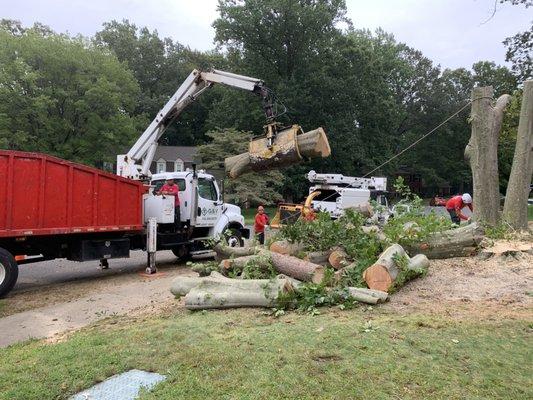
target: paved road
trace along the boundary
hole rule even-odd
[[[19,266],[19,278],[12,293],[34,289],[41,286],[59,283],[74,282],[96,280],[105,277],[123,274],[129,274],[144,271],[146,264],[146,253],[142,251],[131,251],[131,258],[109,260],[110,269],[105,270],[99,269],[99,261],[81,262],[77,262],[61,259],[35,263],[25,264]],[[163,270],[177,266],[175,255],[169,251],[162,251],[157,253],[157,267]]]

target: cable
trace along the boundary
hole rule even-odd
[[[363,176],[364,178],[371,174],[398,157],[413,147],[421,141],[437,130],[459,114],[470,105],[475,101],[485,98],[489,98],[492,99],[492,97],[485,96],[469,100],[468,100],[466,104],[459,109],[444,120],[438,125],[404,149],[395,155],[390,158],[386,161]],[[338,193],[333,193],[320,201],[325,201]],[[289,219],[291,217],[287,217],[280,220],[280,224],[281,223]],[[349,184],[346,188],[350,187],[353,184]]]

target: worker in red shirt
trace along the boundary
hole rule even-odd
[[[179,228],[180,226],[180,209],[179,192],[179,188],[177,184],[175,184],[174,179],[170,178],[165,181],[165,184],[161,188],[157,194],[164,195],[174,196],[175,208],[174,210],[175,212],[174,222],[176,227]]]
[[[265,214],[263,206],[259,206],[257,210],[257,213],[255,217],[254,230],[257,238],[260,244],[263,245],[264,243],[265,236],[264,235],[265,226],[269,224],[269,218],[267,214]]]
[[[450,215],[452,222],[459,225],[461,220],[468,220],[469,218],[462,213],[462,208],[467,207],[473,212],[472,202],[472,198],[470,194],[466,193],[462,195],[458,195],[453,197],[447,201],[445,206]]]

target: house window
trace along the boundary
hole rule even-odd
[[[175,172],[179,172],[184,171],[184,163],[182,159],[178,158],[174,163],[174,170]]]
[[[158,159],[156,165],[156,173],[161,173],[166,172],[166,161],[163,159]]]

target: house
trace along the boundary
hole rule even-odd
[[[188,168],[192,168],[193,163],[199,164],[201,160],[196,157],[197,148],[193,146],[163,146],[158,146],[152,163],[150,169],[151,173],[172,172],[183,171]]]

